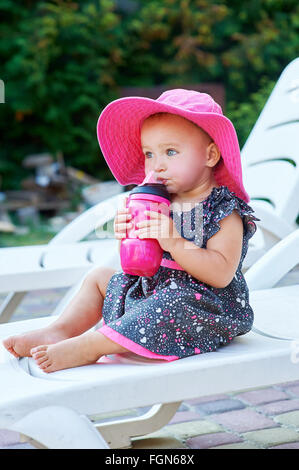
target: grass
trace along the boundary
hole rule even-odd
[[[30,230],[28,233],[24,234],[6,233],[0,233],[0,247],[10,247],[31,245],[47,244],[53,237],[55,235],[44,228],[35,228]]]
[[[0,233],[0,248],[21,246],[36,245],[46,244],[55,236],[56,232],[50,229],[48,225],[46,220],[43,220],[41,224],[37,226],[32,224],[27,224],[28,232],[23,234],[19,233]],[[106,234],[109,233],[112,237],[114,233],[113,227],[113,222],[110,221],[97,228],[97,232],[101,235],[102,229]],[[101,237],[94,231],[85,237],[82,241],[87,240],[93,240]]]

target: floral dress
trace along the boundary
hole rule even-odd
[[[250,331],[253,323],[253,311],[249,303],[249,291],[241,270],[248,248],[248,242],[257,229],[254,221],[259,220],[253,214],[254,210],[225,186],[215,187],[208,197],[190,210],[179,213],[171,210],[170,214],[181,236],[202,248],[206,248],[207,241],[220,230],[219,221],[226,217],[236,210],[243,220],[243,242],[240,263],[230,284],[223,288],[215,288],[195,278],[183,270],[161,266],[153,277],[135,276],[119,271],[112,276],[107,287],[102,313],[104,325],[98,330],[112,340],[133,352],[144,357],[170,361],[193,355],[214,351],[218,348],[231,342],[235,336],[242,335]],[[164,251],[163,258],[174,261],[169,252]]]

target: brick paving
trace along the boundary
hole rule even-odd
[[[145,437],[135,438],[132,443],[133,449],[299,449],[299,380],[293,382],[277,384],[270,387],[209,396],[183,402],[181,406],[169,424],[160,430]],[[25,298],[17,310],[11,321],[22,320],[36,316],[44,316],[49,315],[63,294],[64,289],[54,289],[50,291],[35,291]],[[0,429],[0,449],[36,449],[35,445],[28,439],[18,433],[4,429]],[[138,416],[147,409],[137,409],[124,412],[121,418]],[[110,420],[114,417],[101,417]]]

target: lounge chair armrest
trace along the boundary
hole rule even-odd
[[[285,237],[297,228],[285,220],[274,212],[260,204],[258,200],[252,200],[250,203],[251,207],[254,209],[256,217],[261,218],[261,226],[280,239]],[[259,224],[259,222],[256,223]]]
[[[252,266],[245,274],[245,279],[250,290],[254,290],[271,288],[299,262],[299,229],[297,229],[275,245]]]
[[[120,202],[130,192],[126,192],[119,194],[97,204],[81,214],[58,233],[48,244],[59,244],[75,242],[79,241],[93,231],[93,230],[114,218]]]

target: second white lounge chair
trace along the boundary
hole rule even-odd
[[[244,185],[251,199],[250,204],[254,209],[257,217],[262,220],[258,224],[259,230],[250,242],[247,256],[243,265],[245,270],[250,266],[273,245],[297,228],[296,220],[299,215],[299,139],[298,135],[299,83],[299,57],[288,64],[280,76],[241,152]]]

